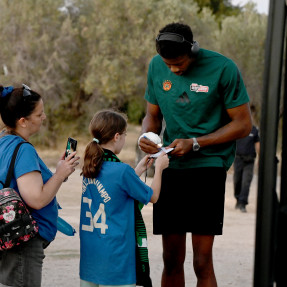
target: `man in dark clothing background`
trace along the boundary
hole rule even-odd
[[[246,206],[248,203],[248,199],[250,187],[253,177],[255,159],[257,154],[259,155],[260,146],[260,142],[259,133],[258,129],[253,125],[252,129],[250,133],[247,137],[236,140],[236,155],[234,163],[234,174],[233,178],[234,182],[234,195],[237,201],[235,208],[240,210],[242,212],[246,212]],[[253,111],[252,106],[250,111],[254,112]]]

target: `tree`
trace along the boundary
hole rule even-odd
[[[254,4],[247,4],[242,12],[237,16],[226,17],[222,22],[222,29],[216,33],[217,45],[217,49],[225,55],[233,59],[237,64],[241,72],[252,104],[258,107],[261,105],[261,98],[263,83],[264,60],[265,44],[267,24],[267,16],[256,12]]]
[[[56,131],[60,128],[61,122],[80,116],[83,112],[80,104],[85,98],[81,84],[86,67],[85,56],[87,54],[83,40],[79,31],[81,25],[78,25],[79,15],[77,9],[71,9],[66,12],[61,9],[63,3],[59,0],[49,0],[44,3],[39,0],[30,0],[18,2],[1,0],[0,3],[0,35],[3,43],[0,57],[0,61],[6,68],[8,72],[2,77],[1,82],[4,84],[18,84],[24,82],[40,93],[44,97],[46,111],[48,115],[46,123],[46,132],[42,133],[43,140],[54,143],[57,135]],[[82,13],[80,17],[85,17]]]
[[[81,133],[91,117],[98,109],[114,107],[128,114],[129,122],[140,123],[145,111],[144,96],[148,66],[151,59],[156,53],[155,46],[155,38],[160,28],[171,22],[185,22],[191,26],[195,38],[203,48],[218,50],[236,61],[241,71],[252,101],[258,102],[262,81],[263,59],[266,23],[266,17],[257,14],[251,4],[238,14],[236,9],[226,0],[136,0],[107,1],[103,0],[48,0],[44,2],[40,0],[17,1],[13,0],[0,0],[0,32],[1,42],[0,65],[0,83],[6,85],[25,83],[43,95],[47,117],[45,129],[40,138],[41,142],[56,143],[56,138],[67,130]],[[220,18],[221,27],[217,24]]]
[[[200,9],[200,11],[204,9],[204,7],[205,7],[209,8],[216,17],[217,20],[221,23],[222,20],[227,16],[237,15],[239,14],[241,10],[238,6],[232,5],[231,1],[229,0],[195,0],[195,1],[198,5]]]
[[[211,42],[211,36],[216,26],[214,18],[206,8],[200,16],[197,15],[198,8],[196,4],[189,1],[157,0],[144,0],[134,1],[130,0],[114,1],[107,2],[102,0],[94,3],[93,13],[91,19],[94,25],[87,27],[85,34],[89,47],[90,55],[91,59],[88,65],[87,74],[85,81],[85,90],[88,94],[92,93],[93,102],[96,106],[101,107],[103,103],[101,99],[105,98],[105,104],[109,106],[115,106],[128,113],[129,118],[139,123],[145,111],[145,103],[143,99],[146,85],[146,75],[150,59],[156,54],[155,47],[155,38],[160,28],[170,22],[179,21],[189,23],[194,29],[199,31],[198,36],[198,40],[202,40],[206,42]]]

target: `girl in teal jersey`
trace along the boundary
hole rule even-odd
[[[84,156],[82,196],[80,220],[80,270],[81,286],[97,287],[102,286],[134,286],[142,279],[142,286],[152,286],[148,274],[144,278],[139,278],[136,261],[136,243],[139,247],[140,254],[146,246],[146,236],[136,241],[136,232],[139,236],[144,230],[137,229],[137,223],[141,223],[135,217],[138,211],[138,202],[145,204],[156,202],[160,193],[162,171],[168,166],[169,160],[166,154],[162,154],[155,162],[155,175],[150,188],[139,177],[153,162],[148,155],[143,158],[134,170],[127,164],[121,162],[117,156],[121,151],[125,143],[127,123],[125,117],[119,113],[108,109],[97,113],[93,118],[90,124],[90,130],[93,140],[87,145]],[[147,252],[141,266],[148,268]]]

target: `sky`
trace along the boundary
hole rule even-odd
[[[235,5],[243,6],[244,5],[248,2],[250,1],[255,3],[257,5],[257,9],[259,13],[263,13],[268,14],[269,6],[269,1],[271,0],[231,0],[232,4]]]

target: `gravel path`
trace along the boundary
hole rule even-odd
[[[251,287],[253,279],[254,252],[255,234],[257,186],[257,176],[254,177],[250,194],[250,202],[247,208],[248,212],[244,214],[239,211],[234,209],[235,203],[233,195],[232,172],[229,172],[227,179],[225,209],[224,235],[216,237],[214,247],[214,263],[218,286],[223,287]],[[58,232],[56,239],[46,250],[46,257],[44,261],[43,280],[42,287],[73,287],[79,286],[79,241],[78,232],[74,237],[70,237]],[[78,169],[62,187],[57,197],[60,204],[63,208],[60,212],[60,216],[74,226],[77,231],[79,227],[79,220],[81,189],[81,183],[80,172]],[[154,287],[160,287],[160,281],[162,268],[161,241],[161,237],[152,235],[152,205],[150,204],[143,208],[143,212],[148,234],[149,252],[151,271],[151,276]],[[192,264],[192,260],[191,237],[187,237],[187,252],[185,268],[186,280],[186,286],[196,286],[196,282]]]

